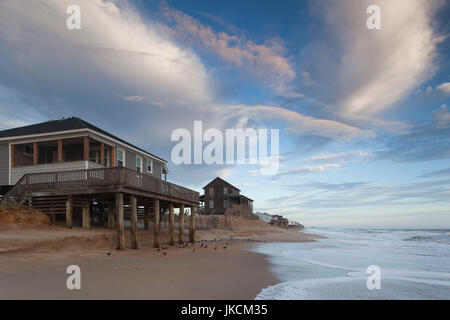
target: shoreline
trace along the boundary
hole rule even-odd
[[[270,232],[243,230],[233,231],[217,230],[197,231],[198,241],[195,245],[169,247],[165,245],[167,235],[162,235],[163,248],[158,251],[152,245],[151,232],[139,231],[140,249],[120,251],[105,246],[107,235],[104,243],[98,247],[93,244],[95,237],[89,240],[83,239],[81,244],[73,240],[63,245],[37,245],[35,249],[0,254],[1,263],[0,270],[0,299],[162,299],[191,299],[195,300],[236,299],[249,300],[254,298],[262,289],[281,282],[271,270],[272,265],[265,254],[248,251],[251,247],[259,243],[270,242],[297,242],[314,241],[314,236],[298,231],[274,230]],[[66,272],[67,266],[73,264],[80,266],[81,272],[81,290],[67,290],[66,281],[69,276]],[[74,230],[75,234],[89,236],[99,231]]]

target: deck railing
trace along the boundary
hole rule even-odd
[[[121,186],[154,193],[196,203],[198,203],[199,193],[184,187],[168,182],[162,180],[152,176],[121,167],[115,167],[111,168],[103,168],[79,170],[25,174],[11,190],[7,193],[3,199],[7,201],[11,199],[18,201],[31,194],[55,190],[61,191],[66,190],[79,190],[91,188],[96,188],[116,186]]]

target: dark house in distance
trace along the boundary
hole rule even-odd
[[[205,186],[203,187],[204,195],[200,196],[200,206],[204,208],[199,212],[206,214],[225,214],[225,210],[234,211],[234,215],[247,216],[253,216],[253,200],[241,194],[239,189],[221,178],[217,177]]]

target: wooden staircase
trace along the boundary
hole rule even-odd
[[[67,196],[54,196],[52,197],[33,197],[31,200],[31,206],[36,209],[41,211],[46,214],[50,216],[57,215],[65,215],[66,211],[66,206]]]

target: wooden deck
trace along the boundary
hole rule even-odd
[[[142,197],[147,197],[182,204],[189,206],[198,206],[199,200],[199,193],[184,187],[144,174],[122,167],[113,167],[111,168],[104,168],[80,170],[68,171],[25,174],[9,192],[5,196],[1,201],[8,201],[12,199],[16,201],[24,201],[30,197],[45,197],[52,196],[112,193],[121,192]]]

